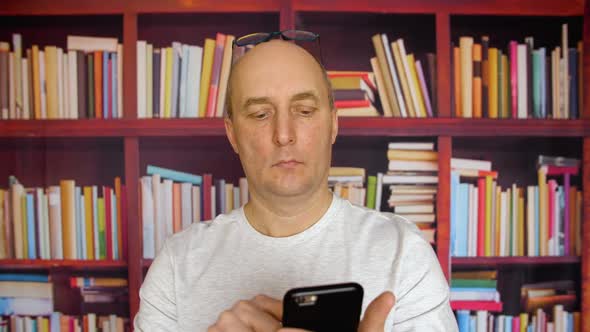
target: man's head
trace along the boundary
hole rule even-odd
[[[228,114],[225,119],[226,133],[234,151],[239,155],[252,192],[268,201],[277,196],[290,197],[309,195],[327,186],[326,180],[331,160],[331,148],[336,138],[338,129],[337,116],[333,105],[331,88],[325,72],[321,66],[308,52],[292,43],[279,40],[273,40],[258,45],[248,52],[233,66],[228,87]]]

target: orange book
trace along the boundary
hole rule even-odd
[[[518,189],[518,220],[517,243],[518,244],[517,251],[517,256],[525,256],[525,240],[524,242],[525,234],[524,227],[525,222],[524,217],[525,213],[524,196],[524,190]]]
[[[62,61],[58,57],[57,46],[46,46],[44,54],[45,56],[45,81],[47,112],[47,119],[55,119],[59,118],[58,78],[58,61]]]
[[[39,60],[39,47],[36,45],[32,45],[32,65],[33,91],[34,101],[33,105],[29,105],[32,107],[34,106],[34,119],[41,119],[41,98],[40,83]]]
[[[82,331],[85,332],[89,332],[89,324],[88,315],[84,315],[83,318],[83,322]]]
[[[180,183],[173,183],[173,233],[176,233],[182,230],[181,219],[181,187]]]
[[[121,181],[120,177],[115,177],[115,192],[116,202],[115,202],[117,210],[117,235],[118,247],[119,259],[124,259],[122,228],[122,217],[121,194]]]
[[[62,232],[64,259],[76,259],[76,229],[75,218],[76,214],[75,207],[75,180],[60,180],[61,202],[62,224]]]
[[[482,51],[481,44],[473,44],[473,82],[472,86],[473,92],[473,96],[472,100],[473,104],[473,118],[482,118]]]
[[[453,47],[453,55],[454,77],[454,90],[455,99],[454,97],[455,109],[455,117],[463,117],[462,107],[461,72],[461,68],[460,47]]]
[[[94,87],[95,117],[97,119],[103,119],[102,108],[103,110],[102,101],[103,100],[102,93],[102,83],[103,79],[102,76],[103,70],[102,65],[103,67],[102,58],[103,60],[102,51],[94,51]]]

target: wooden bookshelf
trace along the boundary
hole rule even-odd
[[[85,261],[0,260],[0,271],[55,269],[78,272],[127,272],[130,296],[129,313],[133,317],[139,308],[139,288],[151,261],[141,258],[138,181],[147,163],[158,161],[167,166],[200,173],[216,167],[198,152],[207,151],[206,143],[212,142],[220,155],[231,153],[221,119],[137,120],[136,61],[136,41],[142,39],[165,45],[176,38],[181,42],[202,43],[202,38],[218,30],[238,34],[279,29],[308,28],[321,32],[323,53],[337,69],[369,70],[368,57],[372,52],[369,35],[378,32],[393,33],[407,40],[414,51],[437,53],[437,119],[340,118],[340,134],[334,150],[335,160],[348,163],[356,161],[352,152],[371,159],[366,165],[369,172],[387,167],[380,160],[386,153],[386,141],[410,138],[435,142],[439,155],[439,189],[437,199],[437,254],[445,275],[449,276],[452,268],[537,266],[580,266],[582,317],[590,317],[590,245],[585,245],[581,257],[562,257],[450,258],[450,158],[456,153],[473,154],[472,146],[491,148],[491,158],[507,158],[501,148],[494,147],[493,140],[502,137],[503,144],[524,148],[536,144],[534,151],[560,151],[561,147],[573,144],[572,153],[584,160],[581,187],[590,188],[590,144],[590,102],[586,102],[580,120],[522,120],[458,119],[451,116],[450,42],[467,27],[478,38],[483,31],[470,21],[476,18],[500,27],[505,17],[510,23],[521,18],[528,22],[541,22],[540,33],[545,33],[542,22],[582,21],[582,28],[571,27],[570,31],[580,31],[584,41],[584,96],[590,96],[590,1],[519,0],[448,1],[426,0],[379,0],[368,3],[349,0],[267,0],[251,2],[235,0],[227,1],[141,0],[67,0],[58,2],[47,0],[7,0],[0,3],[0,40],[9,40],[10,33],[22,31],[25,49],[31,43],[64,45],[67,33],[117,36],[124,47],[124,101],[125,118],[120,120],[72,120],[0,121],[0,160],[8,160],[10,165],[0,165],[0,178],[5,179],[17,169],[24,182],[40,186],[53,183],[61,177],[72,176],[83,182],[106,184],[119,175],[127,186],[128,220],[127,262]],[[232,179],[242,172],[234,154],[217,175]],[[584,194],[584,243],[590,243],[590,195],[587,189]],[[47,166],[63,158],[72,164],[57,170]],[[96,164],[86,170],[78,170],[76,165],[92,159]],[[37,158],[35,152],[47,146],[54,147]],[[590,331],[590,319],[583,319],[583,331]],[[46,165],[39,169],[30,166],[40,164]],[[34,38],[36,30],[44,31]],[[167,144],[173,148],[163,152]]]

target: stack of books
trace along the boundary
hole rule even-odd
[[[123,117],[122,71],[123,55],[122,45],[114,38],[75,36],[67,36],[67,46],[65,50],[56,46],[48,45],[42,48],[37,44],[26,50],[22,49],[22,38],[20,34],[12,34],[12,49],[9,42],[0,41],[0,119],[114,119]]]
[[[335,106],[338,116],[380,116],[375,106],[376,84],[374,74],[370,72],[354,71],[329,71],[328,76],[330,80],[334,94]]]
[[[76,277],[70,277],[70,288],[78,290],[82,301],[80,304],[81,312],[86,313],[106,314],[120,311],[113,311],[117,309],[125,311],[129,304],[128,287],[127,279],[121,278],[108,278],[102,277],[98,278]]]
[[[50,281],[48,275],[38,274],[26,274],[2,273],[0,276],[0,316],[20,315],[27,316],[31,316],[50,315],[53,311],[53,285]]]
[[[59,185],[42,188],[25,187],[12,176],[9,189],[0,189],[0,258],[33,259],[72,259],[95,260],[125,260],[126,244],[126,204],[125,186],[118,177],[114,179],[114,186],[78,186],[74,180],[61,180]]]
[[[353,204],[361,206],[367,206],[365,202],[369,200],[368,195],[371,190],[374,194],[375,187],[369,188],[364,188],[365,178],[365,174],[366,172],[364,168],[354,167],[331,167],[329,172],[328,185],[333,192],[340,197],[348,200]]]
[[[503,191],[497,181],[498,173],[491,170],[491,162],[486,161],[451,158],[451,255],[457,257],[494,256],[568,256],[579,255],[581,250],[582,204],[582,191],[570,184],[570,176],[578,174],[579,168],[579,160],[560,157],[550,157],[540,155],[538,159],[538,186],[519,187],[515,184]],[[547,180],[548,176],[563,177],[563,185],[559,185],[556,178]],[[462,183],[461,179],[469,182]]]
[[[552,51],[543,47],[535,48],[533,37],[526,37],[523,43],[511,40],[505,49],[491,47],[490,36],[483,36],[480,43],[474,43],[474,37],[460,36],[458,47],[453,46],[452,95],[453,114],[457,117],[474,118],[508,118],[519,119],[534,118],[577,119],[582,112],[582,91],[583,77],[582,73],[583,45],[581,40],[577,44],[577,48],[570,48],[568,38],[568,27],[566,23],[562,27],[562,45],[555,47]]]
[[[452,272],[451,289],[451,294],[450,299],[452,310],[483,310],[497,312],[501,312],[503,305],[501,301],[499,292],[497,290],[497,271],[493,270],[487,271],[460,271]]]
[[[58,312],[54,312],[48,317],[34,317],[13,315],[6,319],[0,317],[0,328],[4,331],[12,331],[69,332],[83,331],[96,332],[100,331],[105,332],[123,332],[129,330],[129,319],[112,315],[97,316],[93,313],[80,316],[71,316],[62,314]]]
[[[143,258],[154,258],[163,245],[167,237],[188,227],[194,222],[209,221],[219,214],[226,213],[245,204],[248,200],[248,186],[246,178],[240,178],[237,185],[223,179],[218,179],[214,181],[211,174],[196,175],[156,166],[148,165],[147,170],[148,175],[140,178],[140,190],[141,216],[143,232]]]
[[[179,42],[173,42],[170,47],[154,48],[152,44],[142,41],[137,41],[137,90],[138,118],[202,118],[223,117],[225,110],[226,94],[230,68],[232,63],[232,47],[234,36],[217,32],[215,39],[206,38],[203,46],[183,44]],[[246,48],[236,47],[233,56],[237,58],[237,53],[245,52]]]
[[[372,42],[377,56],[370,60],[372,68],[375,74],[381,103],[384,116],[420,118],[434,117],[436,113],[435,106],[437,101],[433,98],[436,93],[435,85],[436,81],[436,59],[433,53],[427,53],[424,64],[413,55],[406,52],[404,40],[400,38],[390,43],[387,34],[377,34],[372,37]]]
[[[534,312],[538,310],[543,310],[549,312],[555,305],[560,305],[567,310],[573,311],[578,300],[573,280],[558,280],[556,281],[549,281],[525,284],[521,285],[521,306],[523,311],[528,312]]]

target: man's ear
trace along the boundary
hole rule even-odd
[[[237,147],[235,136],[233,120],[228,117],[230,116],[225,116],[224,119],[224,123],[226,134],[232,148],[236,154],[239,154]]]
[[[337,109],[335,108],[331,110],[332,123],[332,127],[331,140],[332,144],[334,144],[338,133],[338,118]]]

